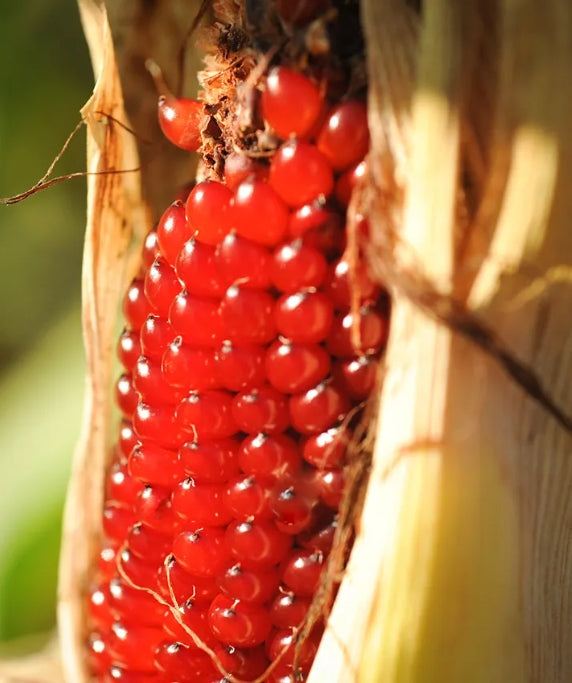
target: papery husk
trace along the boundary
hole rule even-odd
[[[572,229],[572,137],[568,120],[572,106],[572,5],[553,0],[540,5],[532,0],[425,2],[415,81],[400,84],[399,99],[386,90],[401,63],[395,58],[382,70],[376,55],[403,50],[402,36],[388,31],[394,17],[408,13],[405,3],[391,0],[363,0],[363,16],[369,51],[372,124],[371,265],[393,290],[392,320],[372,471],[355,547],[308,683],[526,683],[561,683],[572,680],[572,444],[570,424],[572,412]],[[399,130],[406,156],[392,159],[385,126],[387,121],[404,121]],[[403,169],[393,196],[387,194],[387,168],[393,164]]]
[[[88,175],[88,214],[82,276],[82,318],[87,367],[83,428],[73,462],[65,509],[58,592],[58,620],[64,680],[80,683],[88,680],[84,654],[86,626],[84,597],[90,570],[94,563],[101,534],[104,477],[110,446],[112,368],[119,304],[129,278],[133,276],[136,265],[133,259],[134,240],[150,227],[149,214],[142,200],[140,180],[138,155],[134,136],[119,124],[129,125],[123,105],[123,97],[105,5],[98,0],[80,0],[80,13],[90,50],[96,81],[94,93],[81,112],[87,126],[87,170],[98,175]],[[120,170],[132,170],[126,173],[116,173]]]

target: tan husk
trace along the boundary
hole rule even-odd
[[[572,136],[569,131],[572,90],[569,74],[572,49],[572,6],[555,0],[539,5],[531,0],[451,3],[439,0],[425,4],[415,88],[401,99],[396,117],[384,72],[370,62],[370,87],[374,95],[372,172],[377,182],[370,198],[373,221],[371,264],[393,289],[392,321],[372,471],[356,544],[309,682],[490,683],[560,682],[572,680],[572,439],[572,328],[569,322],[572,303],[572,193]],[[386,188],[387,142],[375,133],[376,120],[406,118],[404,175],[396,196],[403,196],[403,214],[389,212]],[[363,6],[370,58],[394,47],[380,28],[405,3],[365,0]]]
[[[103,482],[110,441],[110,389],[112,385],[112,362],[116,331],[116,312],[128,278],[133,275],[135,264],[129,257],[134,235],[141,235],[150,227],[148,214],[141,198],[139,173],[135,172],[93,175],[88,177],[88,216],[82,277],[83,301],[82,315],[87,366],[87,376],[82,435],[74,458],[65,511],[59,581],[58,623],[65,680],[80,683],[87,680],[83,650],[86,635],[83,596],[90,568],[93,564],[101,532],[101,512],[103,504]],[[80,5],[81,16],[90,49],[96,80],[93,96],[81,111],[87,125],[88,172],[138,169],[139,163],[133,135],[116,122],[128,125],[123,105],[123,99],[105,7],[99,0],[81,0]]]

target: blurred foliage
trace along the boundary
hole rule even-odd
[[[80,118],[78,111],[91,94],[93,78],[74,0],[28,0],[24,3],[7,3],[3,6],[0,27],[0,91],[3,97],[0,118],[0,196],[6,197],[29,189],[41,177]],[[81,250],[85,220],[85,180],[75,179],[36,194],[19,204],[0,208],[0,250],[4,257],[0,275],[3,294],[0,299],[2,322],[0,334],[0,369],[36,342],[41,334],[78,294]],[[85,169],[84,134],[81,130],[56,169],[57,174]]]
[[[72,452],[79,431],[83,385],[83,365],[79,311],[81,253],[85,220],[85,181],[77,178],[36,194],[19,204],[0,207],[0,249],[4,260],[0,273],[0,573],[0,650],[2,641],[54,628],[55,587],[61,511]],[[91,94],[93,79],[75,0],[28,0],[23,3],[4,3],[0,25],[0,196],[7,197],[31,188],[42,176],[79,120],[79,110]],[[55,170],[56,175],[85,169],[85,134],[81,130]]]

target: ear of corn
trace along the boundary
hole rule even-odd
[[[61,630],[85,650],[83,663],[75,650],[65,663],[72,679],[179,681],[259,680],[280,681],[303,678],[309,669],[322,631],[321,617],[310,614],[311,598],[318,588],[335,531],[344,475],[341,467],[361,403],[374,387],[376,362],[386,341],[386,299],[368,277],[358,252],[342,258],[346,237],[345,208],[369,144],[365,105],[358,99],[363,86],[343,61],[333,62],[334,79],[321,52],[315,52],[308,76],[299,71],[294,44],[278,56],[287,64],[267,69],[268,55],[257,55],[253,46],[229,60],[221,48],[211,57],[205,75],[205,115],[197,116],[197,102],[192,101],[192,126],[202,125],[205,181],[198,183],[183,202],[174,202],[145,241],[142,264],[123,301],[127,327],[120,339],[119,358],[125,370],[115,389],[124,424],[105,475],[102,524],[72,515],[80,500],[91,455],[82,461],[69,501],[69,532],[63,556]],[[92,372],[97,374],[90,407],[87,449],[100,455],[108,433],[102,388],[109,375],[106,347],[110,326],[88,307],[96,341]],[[107,250],[95,223],[85,261],[96,290],[87,303],[112,303],[96,258]],[[173,142],[189,148],[188,126],[167,125],[160,99],[160,119]],[[233,68],[244,78],[253,70],[245,85],[261,87],[260,108],[235,86]],[[96,161],[106,164],[105,150],[122,152],[122,138],[110,137]],[[91,529],[76,559],[73,544],[82,525]],[[337,12],[357,29],[355,8],[346,3]],[[325,113],[337,91],[358,94]],[[224,167],[242,143],[247,164]],[[217,30],[217,49],[227,38],[226,14]],[[113,186],[94,184],[96,205]],[[262,117],[265,125],[236,123],[250,108],[254,123]],[[80,581],[84,606],[68,591]],[[106,209],[124,213],[124,195]],[[88,501],[102,512],[100,490]],[[178,101],[171,99],[168,117],[178,116]],[[334,34],[347,29],[339,19],[329,29]],[[311,619],[298,647],[296,640],[309,615]],[[235,16],[248,37],[241,9]],[[109,42],[102,53],[111,60]],[[110,83],[119,95],[114,72]]]

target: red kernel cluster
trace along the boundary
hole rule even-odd
[[[208,181],[197,184],[185,201],[171,205],[145,243],[141,275],[131,284],[124,300],[125,327],[116,350],[124,371],[116,385],[117,404],[122,414],[121,430],[108,473],[103,528],[105,538],[88,606],[91,629],[88,647],[92,672],[97,681],[214,683],[223,680],[223,673],[193,639],[191,632],[215,653],[218,665],[241,681],[262,676],[273,660],[281,659],[266,681],[304,680],[321,638],[318,626],[303,645],[293,670],[295,633],[305,617],[318,586],[331,548],[343,489],[346,446],[351,436],[349,413],[373,391],[376,363],[386,341],[387,321],[380,292],[360,262],[352,271],[345,255],[345,206],[368,145],[366,110],[362,101],[349,100],[328,111],[318,86],[304,76],[281,66],[270,70],[262,96],[262,112],[267,124],[284,140],[268,166],[235,153],[228,156],[224,182]],[[172,139],[180,128],[186,145],[196,145],[188,126],[169,118],[166,108],[161,115]],[[358,289],[359,315],[351,307],[351,288]],[[197,106],[187,103],[190,118],[197,117]],[[352,332],[357,327],[360,333],[356,349]]]

